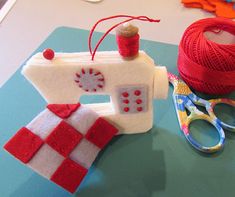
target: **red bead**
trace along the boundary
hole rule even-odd
[[[141,107],[137,107],[137,111],[142,111],[144,109]]]
[[[122,101],[124,102],[122,103],[129,104],[129,100],[126,99]]]
[[[124,110],[126,112],[130,111],[129,110],[129,107],[125,107]]]
[[[136,102],[137,104],[141,104],[142,102],[142,100],[141,99],[137,99]]]
[[[141,93],[141,91],[139,90],[137,90],[133,93],[137,96],[139,96]]]
[[[52,60],[54,57],[54,51],[53,50],[48,48],[49,49],[45,49],[43,52],[43,55],[45,59]]]
[[[129,96],[128,92],[124,92],[122,93],[123,97],[128,97]]]

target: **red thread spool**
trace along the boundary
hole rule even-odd
[[[91,58],[93,61],[97,50],[99,46],[108,34],[108,33],[112,31],[112,30],[120,25],[133,20],[137,20],[151,22],[157,23],[155,22],[160,22],[160,20],[156,19],[152,19],[146,16],[139,16],[121,15],[114,15],[109,17],[103,18],[96,22],[94,26],[92,28],[89,35],[88,41],[88,45],[91,56]],[[100,38],[95,47],[93,51],[92,46],[92,37],[95,30],[98,24],[102,22],[108,20],[113,19],[116,18],[129,18],[125,20],[114,25],[106,31],[104,35]]]
[[[131,58],[131,59],[138,55],[139,49],[139,39],[138,28],[128,23],[125,23],[121,25],[116,29],[116,39],[118,46],[118,50],[120,54],[123,58],[127,58],[127,59]]]
[[[179,46],[178,67],[179,72],[184,81],[190,86],[194,89],[200,92],[211,94],[225,94],[233,92],[235,89],[235,44],[219,44],[207,39],[204,34],[206,32],[210,32],[219,33],[220,31],[224,31],[229,33],[235,36],[235,23],[231,20],[223,18],[210,18],[206,19],[203,19],[196,22],[189,26],[185,31]]]

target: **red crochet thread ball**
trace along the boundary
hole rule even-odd
[[[223,18],[210,18],[206,19],[203,19],[196,22],[189,26],[185,31],[179,46],[178,67],[179,72],[184,81],[190,86],[194,89],[200,92],[211,94],[227,94],[235,91],[235,44],[222,44],[216,43],[210,40],[206,39],[204,33],[210,31],[216,33],[223,31],[229,32],[230,34],[235,35],[235,23],[231,20]]]

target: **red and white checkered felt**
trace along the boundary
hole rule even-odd
[[[95,159],[100,150],[114,137],[118,130],[112,125],[104,119],[98,116],[98,114],[83,105],[77,104],[50,104],[47,108],[36,117],[25,127],[21,129],[5,144],[4,148],[15,157],[43,176],[59,185],[71,193],[75,192],[78,187],[85,176],[89,168]]]

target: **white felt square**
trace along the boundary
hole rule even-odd
[[[43,111],[30,122],[26,127],[27,128],[35,134],[39,136],[41,139],[45,139],[51,132],[61,121],[62,119],[57,116],[53,113],[47,109],[46,109]]]
[[[80,132],[83,134],[85,134],[90,127],[92,126],[98,117],[98,114],[96,113],[92,110],[87,107],[85,107],[82,105],[81,105],[76,112],[75,112],[67,119],[65,121],[75,128]]]
[[[100,150],[99,148],[85,139],[82,139],[81,141],[71,153],[70,156],[70,158],[79,164],[83,166],[88,169],[91,165],[95,159]]]
[[[38,173],[45,177],[49,179],[61,164],[65,158],[50,147],[49,145],[45,144],[44,144],[35,155],[29,162],[30,163],[26,164]]]

